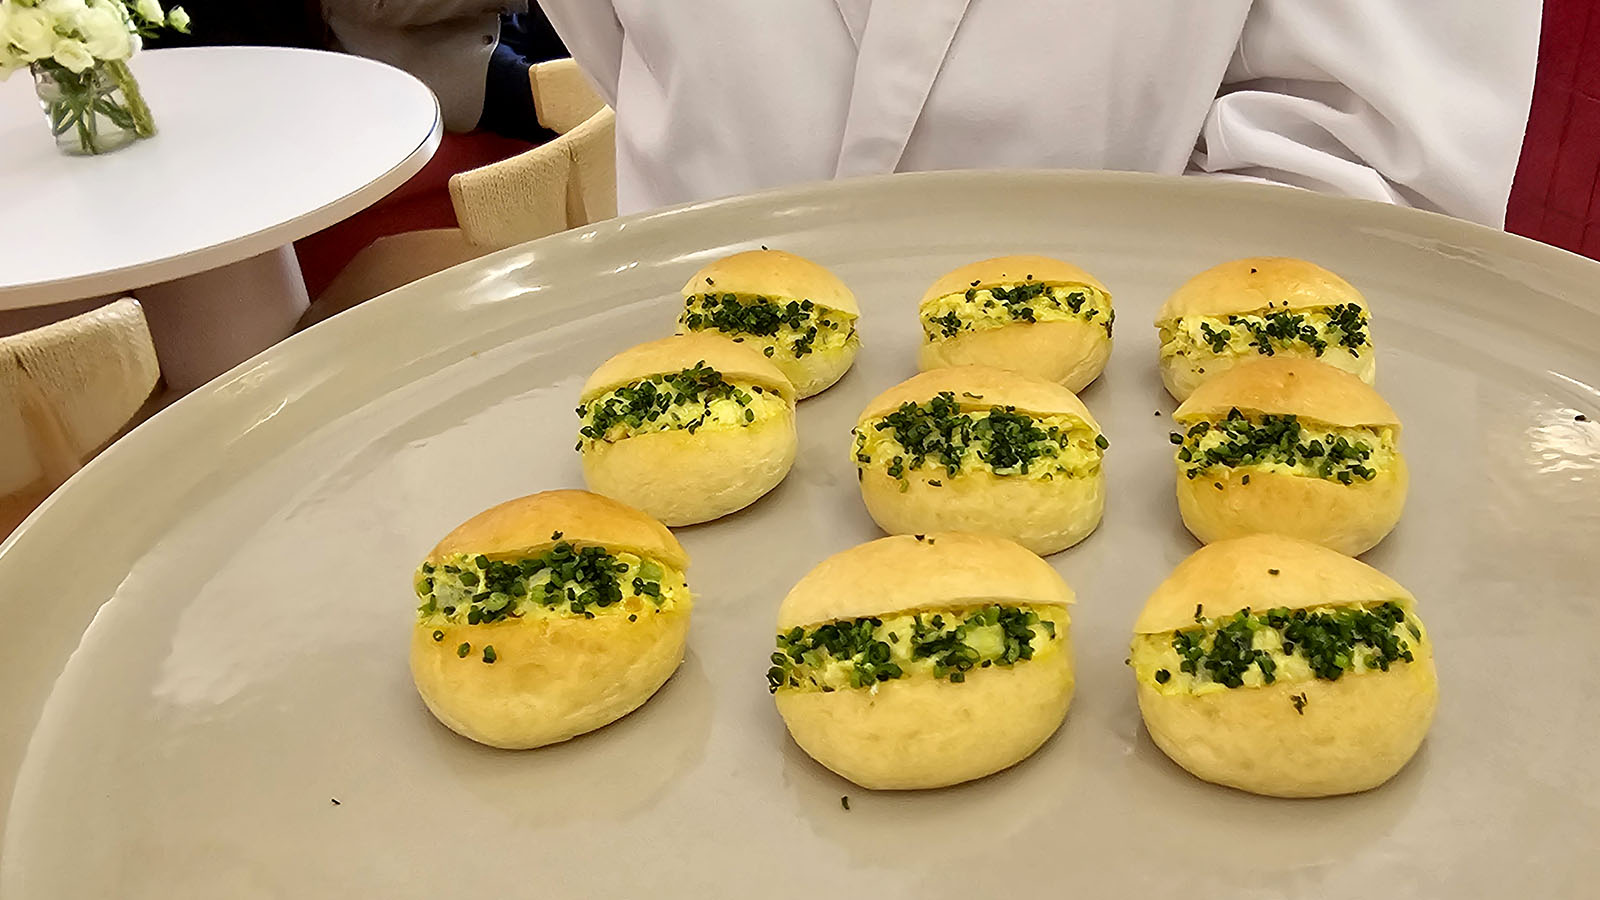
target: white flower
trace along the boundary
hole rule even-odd
[[[182,33],[188,34],[191,21],[189,16],[185,10],[181,7],[174,7],[168,14],[167,20],[170,27]]]
[[[85,0],[44,0],[38,6],[52,16],[59,27],[70,27],[78,15],[86,11],[88,7]]]
[[[5,23],[4,38],[15,47],[22,61],[28,62],[51,56],[55,48],[56,36],[53,23],[48,13],[39,8],[17,7],[13,6]]]
[[[160,25],[166,18],[163,12],[159,0],[138,0],[132,5],[137,15],[146,22]]]
[[[128,58],[133,51],[128,25],[115,11],[103,6],[96,6],[78,17],[77,32],[83,39],[90,54],[98,60],[120,60]]]
[[[84,43],[76,39],[70,38],[64,38],[56,44],[53,56],[54,60],[74,73],[80,73],[94,66],[95,60]]]
[[[0,82],[4,82],[16,70],[26,67],[26,63],[14,54],[7,43],[0,38]],[[5,9],[0,4],[0,34],[3,34]]]

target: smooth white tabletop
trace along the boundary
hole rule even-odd
[[[436,100],[426,85],[401,70],[360,57],[306,50],[253,47],[162,49],[136,55],[130,63],[158,125],[158,136],[102,157],[70,157],[56,150],[26,71],[0,85],[0,191],[9,225],[0,246],[0,309],[34,306],[135,288],[209,270],[271,250],[342,220],[386,195],[419,170],[436,150],[443,129]]]

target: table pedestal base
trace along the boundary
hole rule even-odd
[[[293,247],[288,246],[223,267],[133,291],[143,306],[167,385],[175,391],[188,392],[291,334],[310,301]]]

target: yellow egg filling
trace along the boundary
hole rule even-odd
[[[1389,426],[1338,427],[1302,420],[1295,416],[1247,415],[1233,409],[1225,419],[1198,422],[1170,435],[1180,473],[1191,479],[1205,477],[1219,469],[1271,472],[1322,478],[1348,485],[1369,481],[1393,467],[1398,457],[1397,430]]]
[[[1367,311],[1355,304],[1295,310],[1261,311],[1221,316],[1185,316],[1159,324],[1160,355],[1164,359],[1176,356],[1196,358],[1272,356],[1281,353],[1298,356],[1320,357],[1331,350],[1361,356],[1372,352]]]
[[[1063,414],[1037,415],[1020,412],[1008,406],[979,411],[962,411],[953,392],[943,392],[925,403],[906,403],[892,413],[859,423],[854,430],[854,459],[859,469],[876,468],[904,481],[910,472],[923,472],[932,486],[942,486],[944,480],[973,472],[1046,481],[1062,478],[1087,478],[1099,473],[1107,440],[1079,418]]]
[[[687,297],[679,321],[680,329],[685,332],[715,330],[742,342],[754,343],[767,358],[781,357],[799,359],[819,351],[837,351],[858,344],[855,316],[804,300],[739,293],[708,292]]]
[[[551,618],[621,616],[635,622],[641,617],[672,611],[690,598],[683,573],[662,562],[630,552],[613,552],[593,545],[577,546],[560,539],[559,531],[551,537],[558,542],[538,553],[512,557],[460,554],[421,564],[413,580],[419,599],[418,624],[423,627],[491,624],[500,621]]]
[[[600,441],[615,442],[639,435],[677,429],[695,432],[701,429],[736,429],[775,418],[788,412],[790,403],[773,388],[737,380],[729,381],[715,370],[701,365],[675,373],[655,375],[611,390],[582,403],[577,409],[581,422],[578,450]]]
[[[963,332],[991,329],[1014,324],[1078,320],[1098,323],[1105,328],[1108,336],[1112,333],[1115,316],[1109,295],[1089,285],[1025,281],[1016,283],[974,286],[963,292],[953,293],[924,302],[918,310],[926,339],[932,342],[952,338]]]
[[[1139,681],[1166,695],[1199,695],[1235,689],[1363,676],[1413,662],[1415,654],[1427,639],[1421,620],[1398,603],[1381,601],[1297,609],[1243,610],[1231,616],[1196,619],[1193,627],[1160,633],[1135,635],[1130,660]]]
[[[909,611],[794,628],[777,635],[768,681],[770,691],[826,692],[874,688],[880,683],[904,678],[933,677],[961,684],[971,672],[998,666],[1007,667],[1059,653],[1067,637],[1068,617],[1065,608],[996,601],[949,609]]]

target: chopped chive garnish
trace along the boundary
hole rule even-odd
[[[797,627],[778,635],[768,675],[769,690],[775,691],[782,687],[824,691],[866,687],[907,676],[918,670],[930,672],[934,677],[961,684],[970,670],[998,665],[1008,666],[1033,657],[1038,647],[1056,637],[1056,623],[1027,608],[996,604],[973,609],[894,616],[888,625],[881,617],[866,617],[826,624],[809,629]],[[979,629],[984,629],[985,638],[976,640]]]
[[[1414,661],[1414,652],[1405,635],[1419,641],[1422,633],[1402,607],[1390,601],[1370,608],[1355,606],[1323,611],[1292,610],[1277,608],[1257,613],[1244,609],[1230,617],[1174,632],[1171,643],[1180,660],[1180,670],[1201,680],[1232,688],[1242,686],[1252,667],[1259,672],[1262,684],[1275,682],[1279,664],[1271,651],[1256,647],[1256,633],[1267,629],[1277,633],[1283,656],[1302,658],[1316,678],[1335,681],[1357,666],[1386,671],[1395,663]],[[1161,677],[1162,669],[1156,673],[1157,683],[1165,683]]]

